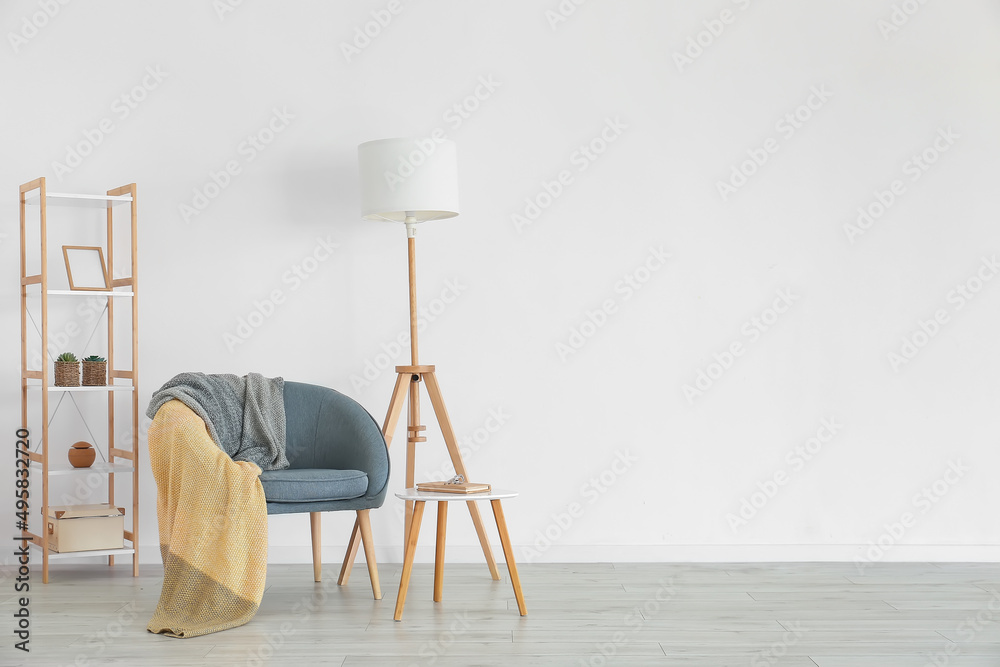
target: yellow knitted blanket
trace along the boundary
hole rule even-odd
[[[157,511],[164,579],[159,603],[147,628],[150,632],[183,638],[198,636],[239,626],[249,621],[259,609],[265,583],[267,556],[267,526],[266,503],[257,465],[249,462],[234,462],[211,438],[202,419],[180,401],[171,399],[158,410],[148,433],[150,460],[158,491]]]

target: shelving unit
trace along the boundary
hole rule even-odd
[[[135,183],[110,190],[104,195],[57,193],[47,192],[45,177],[20,185],[21,407],[22,428],[29,429],[29,396],[41,403],[41,439],[33,432],[30,439],[39,444],[30,454],[31,508],[42,510],[39,519],[44,527],[50,504],[50,477],[97,473],[108,477],[107,503],[115,504],[116,475],[128,475],[131,483],[131,516],[126,515],[124,541],[131,544],[119,549],[58,553],[49,549],[46,537],[30,531],[31,518],[22,535],[42,555],[42,582],[49,583],[49,560],[79,557],[108,556],[108,565],[113,565],[115,556],[131,555],[133,575],[138,577],[138,430],[139,426],[138,373],[137,205]],[[72,301],[81,298],[106,300],[107,338],[107,386],[62,387],[53,385],[50,377],[52,362],[49,356],[50,296]],[[47,210],[49,206],[102,208],[107,210],[107,224],[104,248],[110,289],[105,291],[49,289]],[[86,468],[73,468],[67,463],[53,463],[49,425],[56,414],[50,411],[52,397],[56,394],[75,403],[74,394],[95,392],[107,394],[107,428],[106,459]],[[115,302],[123,298],[131,299],[131,335],[130,368],[122,368],[115,353]],[[130,231],[129,276],[115,278],[115,224],[113,208],[121,206],[129,209]],[[29,298],[40,298],[41,369],[29,369],[28,346]],[[27,207],[38,209],[39,273],[28,274]],[[132,393],[128,417],[115,413],[115,395],[123,391]],[[126,424],[129,448],[116,446],[116,427]],[[41,480],[41,506],[37,505],[39,476]],[[77,409],[86,422],[86,418],[78,405]]]

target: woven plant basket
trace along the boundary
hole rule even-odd
[[[106,386],[106,372],[107,362],[87,361],[83,361],[83,380],[82,384],[85,386]]]
[[[80,386],[80,367],[79,362],[62,362],[56,361],[55,364],[54,378],[55,382],[55,386],[65,386],[69,387]]]

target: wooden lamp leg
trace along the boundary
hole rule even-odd
[[[483,522],[477,503],[474,501],[467,501],[467,505],[469,509],[485,558],[493,580],[499,581],[501,578]]]
[[[422,375],[433,407],[454,467],[457,473],[464,476],[468,481],[468,476],[447,410],[444,403],[435,372],[427,372]],[[501,580],[499,574],[482,518],[477,505],[473,500],[467,503],[491,575],[494,580]]]
[[[494,515],[512,584],[520,615],[525,616],[527,612],[510,540],[500,500],[496,499],[491,501],[491,503]]]
[[[359,521],[356,519],[349,542],[338,580],[338,585],[347,585],[362,535]]]
[[[413,375],[409,384],[407,429],[405,483],[405,488],[413,488],[415,484],[415,465],[416,443],[426,438],[417,438],[419,431],[423,429],[420,425],[419,387],[419,376]],[[412,517],[413,505],[412,501],[406,501],[404,528],[404,540],[408,533]]]

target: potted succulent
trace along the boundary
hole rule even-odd
[[[54,374],[55,386],[80,386],[80,365],[78,359],[73,353],[65,352],[57,357],[54,363],[55,369]]]
[[[106,386],[106,358],[95,355],[91,355],[83,359],[83,386]]]

